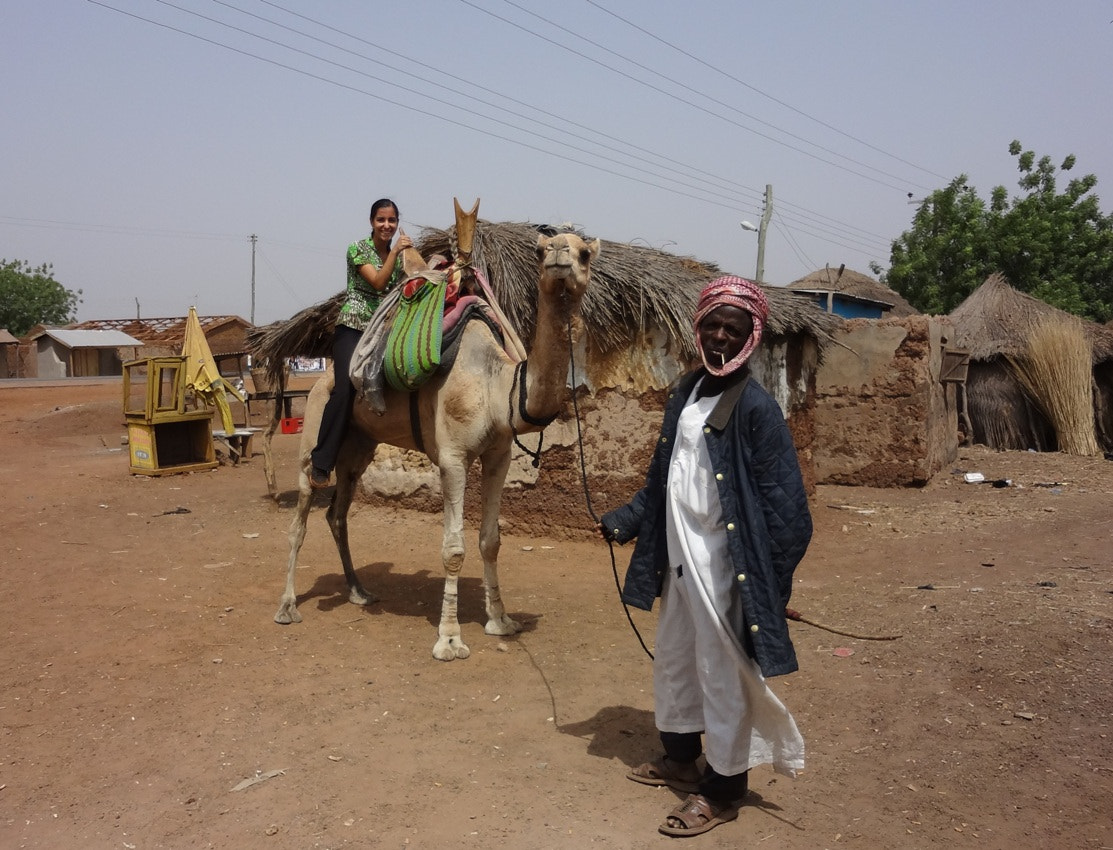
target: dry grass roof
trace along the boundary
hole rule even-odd
[[[1011,286],[1003,275],[994,273],[948,315],[954,327],[956,346],[969,350],[972,360],[988,360],[1001,356],[1017,357],[1025,355],[1031,330],[1045,320],[1054,318],[1073,319],[1077,318]],[[1113,330],[1089,321],[1079,320],[1093,348],[1093,361],[1097,363],[1113,359]]]
[[[868,275],[844,267],[840,270],[828,267],[813,272],[800,279],[789,284],[787,288],[791,290],[814,290],[835,292],[858,297],[891,305],[889,312],[894,317],[912,316],[919,313],[903,296]]]
[[[709,281],[722,273],[716,265],[646,247],[602,240],[602,252],[592,265],[592,282],[581,308],[589,347],[604,354],[639,344],[645,329],[660,329],[677,342],[682,356],[692,359],[695,353],[691,322],[700,290]],[[528,347],[534,331],[538,262],[535,250],[539,234],[554,235],[562,229],[525,223],[493,223],[480,220],[476,228],[472,263],[484,272],[500,304]],[[247,346],[259,358],[269,365],[293,356],[328,357],[332,328],[345,294],[340,293],[285,320],[248,332]],[[817,340],[821,347],[829,341],[831,330],[842,320],[818,309],[814,304],[781,288],[764,287],[771,307],[767,333],[783,336],[803,333]],[[452,255],[454,230],[426,229],[414,243],[423,256]]]

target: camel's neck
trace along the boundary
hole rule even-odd
[[[526,410],[531,418],[546,419],[558,413],[564,400],[567,386],[568,366],[571,353],[569,339],[569,321],[571,321],[573,338],[578,337],[580,328],[580,302],[570,296],[550,296],[542,293],[539,298],[535,335],[528,359],[526,401]],[[515,429],[520,432],[539,429],[523,421],[517,411]]]

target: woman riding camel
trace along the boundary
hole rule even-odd
[[[317,443],[312,453],[310,484],[315,490],[327,487],[351,417],[354,393],[349,371],[352,357],[364,329],[385,295],[403,279],[402,251],[413,246],[410,238],[399,231],[400,212],[395,202],[384,198],[374,202],[370,210],[371,235],[350,245],[347,252],[347,297],[341,308],[334,332],[332,351],[334,386],[324,409]]]

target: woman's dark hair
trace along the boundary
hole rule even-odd
[[[369,219],[373,221],[377,212],[381,209],[387,207],[392,207],[395,209],[396,215],[399,219],[401,218],[400,211],[397,205],[391,200],[387,198],[383,198],[374,202],[371,207]]]

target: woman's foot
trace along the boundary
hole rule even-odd
[[[687,762],[675,761],[665,756],[655,761],[644,763],[633,769],[627,774],[627,778],[639,783],[652,786],[666,786],[687,793],[693,793],[699,790],[699,785],[702,774],[695,761]]]
[[[323,489],[328,487],[330,482],[330,475],[329,471],[321,469],[317,467],[312,467],[310,473],[309,482],[312,489]]]

